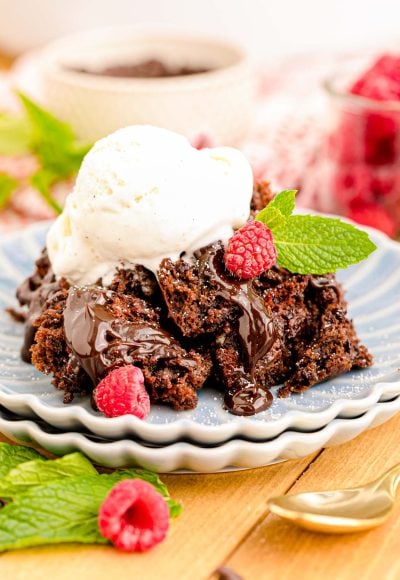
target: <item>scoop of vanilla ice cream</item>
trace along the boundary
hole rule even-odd
[[[189,255],[201,247],[220,239],[226,240],[232,235],[233,229],[241,226],[248,218],[253,182],[251,167],[242,153],[235,149],[226,147],[198,150],[192,147],[186,138],[168,130],[152,126],[138,125],[124,128],[97,142],[84,159],[73,191],[68,197],[64,211],[51,227],[47,239],[47,249],[55,275],[76,284],[92,284],[102,277],[104,283],[110,281],[117,267],[129,267],[138,263],[156,272],[163,258],[169,257],[175,261],[184,252]]]

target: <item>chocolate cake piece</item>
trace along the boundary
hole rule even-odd
[[[219,334],[225,326],[229,327],[232,309],[239,315],[239,305],[232,303],[230,299],[224,298],[223,288],[212,263],[216,255],[219,263],[224,251],[222,243],[218,242],[196,252],[194,261],[190,262],[184,259],[173,262],[169,259],[163,260],[158,271],[158,280],[169,315],[183,336],[192,338],[207,334]]]
[[[167,259],[162,262],[159,272],[159,282],[170,317],[185,337],[196,338],[211,345],[214,356],[216,376],[226,390],[225,402],[231,411],[240,414],[252,414],[270,406],[272,398],[267,389],[268,385],[265,376],[260,377],[260,370],[266,366],[281,367],[282,353],[279,339],[270,314],[265,307],[262,296],[257,290],[253,280],[247,281],[237,279],[226,270],[223,262],[224,250],[223,243],[219,242],[201,249],[195,253],[194,259],[191,263],[182,259],[174,263]]]
[[[68,288],[61,288],[50,297],[44,305],[40,316],[34,321],[35,339],[30,348],[32,362],[39,371],[45,374],[53,374],[52,382],[57,389],[64,391],[64,403],[70,403],[76,394],[82,395],[89,394],[93,387],[87,375],[68,349],[65,339],[64,326],[64,312],[69,292]]]
[[[250,207],[251,215],[254,215],[260,211],[268,205],[273,198],[274,194],[272,190],[268,181],[257,181],[254,185],[253,194]]]
[[[313,385],[346,372],[354,368],[366,368],[372,365],[372,357],[365,346],[361,345],[352,322],[347,317],[347,306],[342,289],[332,274],[321,277],[310,277],[306,295],[309,311],[314,314],[308,334],[310,339],[305,343],[295,338],[293,346],[294,356],[293,372],[279,392],[280,396],[286,397],[292,392],[301,392]]]
[[[110,289],[120,293],[131,295],[142,299],[148,302],[155,308],[160,308],[161,302],[162,304],[160,291],[156,277],[151,271],[140,265],[136,265],[134,268],[128,269],[119,269],[115,275],[109,287]]]
[[[143,369],[146,387],[153,402],[168,403],[178,410],[194,408],[197,402],[196,390],[200,389],[211,371],[211,357],[194,350],[186,351],[173,336],[160,326],[158,313],[140,298],[100,287],[73,288],[53,295],[37,322],[36,344],[32,348],[32,360],[37,368],[45,373],[53,372],[55,386],[65,391],[67,402],[76,393],[90,393],[102,378],[119,366],[133,364]]]
[[[278,394],[285,396],[292,391],[302,391],[317,383],[347,371],[354,367],[366,367],[371,365],[372,359],[365,347],[360,346],[353,324],[347,317],[347,307],[341,287],[333,275],[317,276],[293,274],[276,266],[251,281],[238,281],[224,269],[223,247],[220,242],[196,252],[193,262],[164,260],[159,271],[159,282],[170,316],[185,337],[205,337],[212,342],[217,375],[227,391],[229,402],[234,396],[239,396],[241,408],[235,410],[243,414],[243,390],[255,393],[255,389],[263,389],[262,397],[266,398],[265,390],[273,385],[285,383]],[[257,328],[257,316],[261,323]],[[261,328],[268,329],[263,335]]]
[[[24,341],[21,350],[21,358],[26,362],[31,362],[31,346],[34,344],[37,326],[36,321],[40,316],[47,300],[61,289],[67,289],[69,286],[68,282],[63,278],[57,281],[52,271],[46,249],[44,249],[40,257],[35,263],[35,269],[33,274],[25,280],[17,289],[16,296],[21,306],[28,306],[27,312],[21,314],[25,317],[25,326]]]

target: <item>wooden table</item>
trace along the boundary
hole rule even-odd
[[[12,58],[0,52],[0,70],[5,69],[5,70],[9,69],[12,63]]]
[[[374,478],[400,460],[400,415],[383,425],[367,432],[347,444],[321,451],[301,460],[292,461],[264,468],[224,474],[196,475],[166,475],[161,477],[167,484],[173,497],[183,503],[184,513],[173,522],[167,541],[146,554],[123,554],[111,547],[95,546],[64,545],[11,552],[0,555],[0,580],[11,580],[113,580],[125,579],[156,580],[198,580],[219,577],[212,573],[223,564],[247,580],[322,579],[356,580],[381,578],[387,580],[400,578],[400,500],[391,520],[385,525],[373,531],[346,536],[320,535],[300,530],[270,514],[266,505],[269,497],[279,494],[360,484]]]

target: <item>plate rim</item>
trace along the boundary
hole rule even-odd
[[[234,439],[213,448],[208,448],[186,442],[178,442],[157,448],[143,447],[140,443],[127,439],[99,443],[91,441],[82,433],[74,432],[47,433],[31,419],[10,420],[4,419],[0,410],[0,431],[10,438],[20,442],[34,444],[50,452],[63,454],[79,450],[100,465],[108,461],[108,467],[121,467],[127,465],[126,461],[132,460],[142,467],[149,468],[161,473],[170,473],[179,470],[189,470],[195,473],[213,473],[230,468],[253,468],[265,466],[283,459],[297,459],[308,455],[322,448],[341,444],[353,439],[363,432],[387,421],[400,411],[400,395],[389,401],[377,403],[359,417],[348,419],[336,418],[321,429],[308,433],[299,433],[295,431],[286,431],[270,441],[258,442]],[[107,458],[99,461],[99,457]]]
[[[372,390],[363,398],[337,399],[327,408],[316,413],[312,413],[297,409],[290,409],[279,419],[267,422],[255,421],[229,422],[217,425],[205,425],[183,417],[170,423],[162,424],[147,423],[133,416],[125,416],[114,418],[106,418],[90,414],[87,410],[80,406],[51,407],[34,394],[9,393],[7,386],[2,384],[0,375],[0,403],[11,410],[21,412],[30,412],[58,428],[67,422],[79,425],[102,436],[112,436],[111,431],[128,432],[151,442],[163,442],[175,440],[184,437],[201,442],[218,442],[240,436],[255,439],[273,437],[297,425],[306,418],[310,418],[310,429],[320,428],[337,417],[365,412],[386,395],[390,396],[394,395],[394,385],[399,385],[395,392],[400,392],[400,373],[399,380],[392,382],[381,380],[370,386]],[[0,235],[0,245],[11,242],[22,235],[44,231],[54,220],[44,220],[20,229]],[[363,230],[371,233],[378,239],[380,247],[393,249],[400,254],[400,244],[374,228],[361,226]],[[301,208],[301,213],[309,212],[314,214],[318,213]],[[355,223],[345,219],[349,223]]]

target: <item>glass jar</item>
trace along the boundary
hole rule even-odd
[[[329,99],[328,129],[321,159],[319,205],[323,210],[341,214],[365,224],[377,227],[389,235],[394,237],[400,233],[400,101],[378,101],[351,94],[348,89],[356,78],[347,71],[328,80],[325,84]]]

